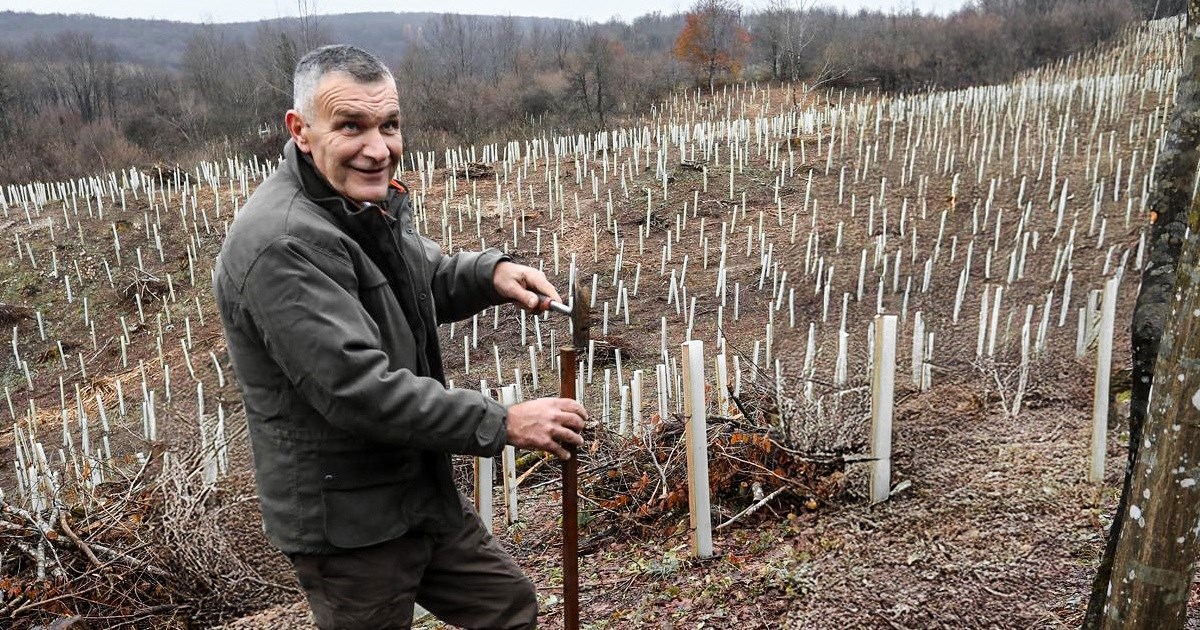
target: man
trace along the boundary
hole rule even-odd
[[[217,262],[215,288],[229,349],[244,397],[264,526],[270,541],[290,558],[321,629],[409,628],[414,600],[445,621],[467,628],[528,628],[536,624],[537,607],[533,585],[487,533],[475,512],[453,485],[449,453],[494,456],[507,444],[568,457],[567,445],[580,445],[586,411],[573,400],[546,397],[505,408],[476,391],[445,388],[436,326],[508,300],[536,313],[559,295],[540,271],[515,264],[497,250],[444,256],[436,244],[418,235],[407,189],[391,179],[402,152],[398,90],[390,72],[372,55],[351,46],[324,46],[305,55],[295,70],[294,107],[284,118],[291,135],[280,168],[257,189],[234,221]]]

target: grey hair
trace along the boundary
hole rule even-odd
[[[314,101],[319,83],[328,74],[337,72],[348,75],[360,83],[374,83],[381,80],[387,80],[394,85],[395,81],[393,75],[381,61],[370,53],[351,45],[338,44],[320,47],[309,52],[297,63],[293,78],[293,108],[306,117],[313,115]]]

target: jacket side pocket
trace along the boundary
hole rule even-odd
[[[361,453],[343,453],[322,465],[322,494],[325,536],[329,543],[337,547],[349,549],[364,547],[394,539],[406,533],[410,525],[410,517],[406,509],[408,486],[416,481],[414,477],[419,464],[412,459],[412,454],[401,451],[384,451]]]

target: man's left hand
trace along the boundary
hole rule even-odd
[[[507,261],[502,261],[495,266],[493,274],[494,287],[501,296],[513,302],[528,312],[542,312],[548,309],[548,302],[543,295],[557,302],[563,301],[556,290],[541,270]]]

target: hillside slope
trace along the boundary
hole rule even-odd
[[[1128,322],[1136,292],[1154,152],[1172,104],[1180,55],[1178,21],[1132,31],[1117,49],[1029,73],[1013,84],[900,97],[745,86],[710,95],[678,94],[628,129],[407,157],[401,176],[419,197],[420,229],[448,249],[500,246],[566,285],[570,268],[596,289],[593,363],[583,396],[596,421],[582,465],[583,616],[587,627],[914,628],[1062,628],[1077,627],[1124,463],[1120,422],[1110,423],[1104,484],[1087,483],[1098,294],[1108,278],[1119,277],[1118,322]],[[305,612],[283,559],[265,545],[255,507],[244,416],[209,291],[214,257],[238,206],[277,165],[234,157],[173,172],[117,171],[103,178],[4,189],[5,266],[0,274],[0,315],[14,333],[2,374],[12,425],[0,433],[7,522],[0,617],[22,628],[74,613],[156,627],[303,628]],[[553,350],[568,334],[564,321],[526,318],[508,306],[442,330],[448,375],[458,386],[486,390],[518,383],[525,398],[557,392]],[[495,533],[539,584],[545,627],[561,624],[557,471],[532,456],[520,458],[520,520],[509,525],[496,492]],[[690,560],[679,346],[689,338],[704,341],[713,510],[716,558]],[[872,507],[864,502],[869,441],[869,329],[878,313],[900,317],[891,501]],[[93,572],[63,522],[97,548],[126,549],[139,560]],[[39,569],[95,590],[73,594],[37,575]],[[1123,324],[1118,324],[1116,368],[1129,364]],[[641,370],[642,396],[620,396]],[[714,375],[719,346],[724,348],[727,381]],[[1124,414],[1118,373],[1113,417]],[[73,509],[57,513],[47,495]],[[19,508],[40,525],[21,525]]]

